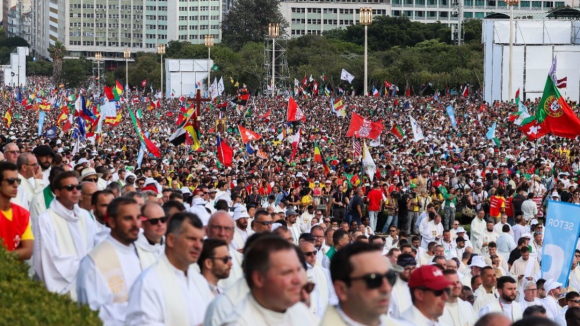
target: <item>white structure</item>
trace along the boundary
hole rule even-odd
[[[546,79],[554,57],[557,56],[557,79],[567,77],[567,88],[560,90],[564,97],[576,101],[580,99],[580,21],[546,20],[516,20],[514,28],[513,75],[513,94],[508,94],[508,87],[507,83],[509,67],[509,20],[484,20],[482,26],[483,30],[484,56],[484,99],[488,102],[499,100],[506,101],[515,98],[515,92],[520,89],[522,98],[531,99],[542,96]]]
[[[208,70],[208,59],[202,59],[197,60],[188,59],[166,59],[164,64],[165,68],[165,85],[166,92],[165,96],[169,98],[173,97],[188,96],[195,95],[197,88],[201,90],[202,96],[208,92],[205,82],[207,78]],[[213,60],[209,60],[209,67],[213,67]]]
[[[19,86],[26,86],[26,58],[29,54],[29,47],[17,47],[16,51],[10,54],[10,63],[9,67],[4,68],[4,85]]]

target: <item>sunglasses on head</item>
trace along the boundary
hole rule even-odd
[[[446,288],[441,290],[435,290],[424,287],[421,287],[423,288],[419,288],[423,291],[427,291],[431,292],[437,297],[439,297],[443,295],[443,293],[446,293],[448,297],[450,294],[451,290],[450,288]]]
[[[21,180],[18,178],[8,178],[4,179],[8,184],[13,185],[16,183],[18,185],[22,184],[21,183]]]
[[[82,189],[82,185],[78,184],[76,185],[72,184],[70,185],[62,186],[61,185],[60,190],[64,190],[63,189],[68,191],[71,192],[75,189],[77,190],[81,190]]]
[[[392,286],[396,283],[397,277],[397,273],[391,270],[390,269],[387,273],[383,274],[374,273],[368,274],[358,277],[350,278],[350,281],[362,280],[365,282],[367,289],[375,289],[381,287],[383,283],[383,278],[386,278],[389,284]]]
[[[158,218],[152,218],[145,220],[152,225],[157,225],[160,221],[162,224],[166,223],[167,219],[166,217],[162,217]]]

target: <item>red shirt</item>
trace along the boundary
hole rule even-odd
[[[368,204],[368,210],[371,211],[379,211],[380,209],[380,204],[382,200],[383,196],[382,192],[378,189],[373,189],[367,194]]]
[[[18,205],[11,203],[12,215],[12,220],[10,220],[4,216],[4,214],[0,212],[0,238],[2,238],[4,247],[9,251],[15,250],[18,246],[30,224],[30,215],[27,210]]]

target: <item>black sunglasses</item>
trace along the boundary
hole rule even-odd
[[[212,257],[211,259],[217,260],[221,260],[224,264],[227,264],[232,258],[231,256],[227,256],[225,257]]]
[[[64,189],[70,192],[71,192],[75,189],[80,190],[82,189],[82,185],[79,184],[75,185],[71,184],[71,185],[62,186],[59,188],[60,190]]]
[[[162,217],[158,218],[155,218],[147,219],[147,222],[151,224],[152,225],[156,225],[160,222],[162,223],[166,223],[167,219],[166,217]]]
[[[311,251],[309,252],[304,252],[304,255],[308,257],[315,256],[317,253],[317,251]]]
[[[390,285],[392,286],[396,283],[397,277],[397,273],[390,269],[387,273],[383,274],[373,273],[365,275],[358,277],[350,278],[350,281],[364,280],[368,290],[379,288],[383,283],[383,278],[386,278]]]
[[[446,288],[441,290],[435,290],[424,287],[421,287],[423,288],[419,288],[423,291],[427,291],[431,292],[437,297],[439,297],[443,295],[443,293],[446,293],[448,297],[449,296],[450,296],[451,289],[450,288]]]
[[[96,182],[99,180],[96,178],[88,178],[83,180],[84,181],[92,182]]]
[[[15,184],[13,183],[17,183],[19,185],[21,184],[21,180],[18,178],[7,178],[5,179],[4,179],[8,184],[13,185]]]
[[[254,222],[262,225],[267,226],[274,224],[272,223],[274,222],[263,221],[265,222],[260,221],[256,221]]]

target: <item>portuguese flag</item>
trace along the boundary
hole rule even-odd
[[[140,123],[135,116],[135,115],[131,109],[129,107],[129,113],[131,118],[136,132],[140,140],[146,147],[149,152],[153,155],[158,158],[162,157],[161,156],[160,152],[156,145],[147,138],[143,132],[141,128]]]
[[[401,127],[397,124],[395,123],[391,129],[390,132],[394,134],[399,140],[402,140],[404,136],[404,132]]]

